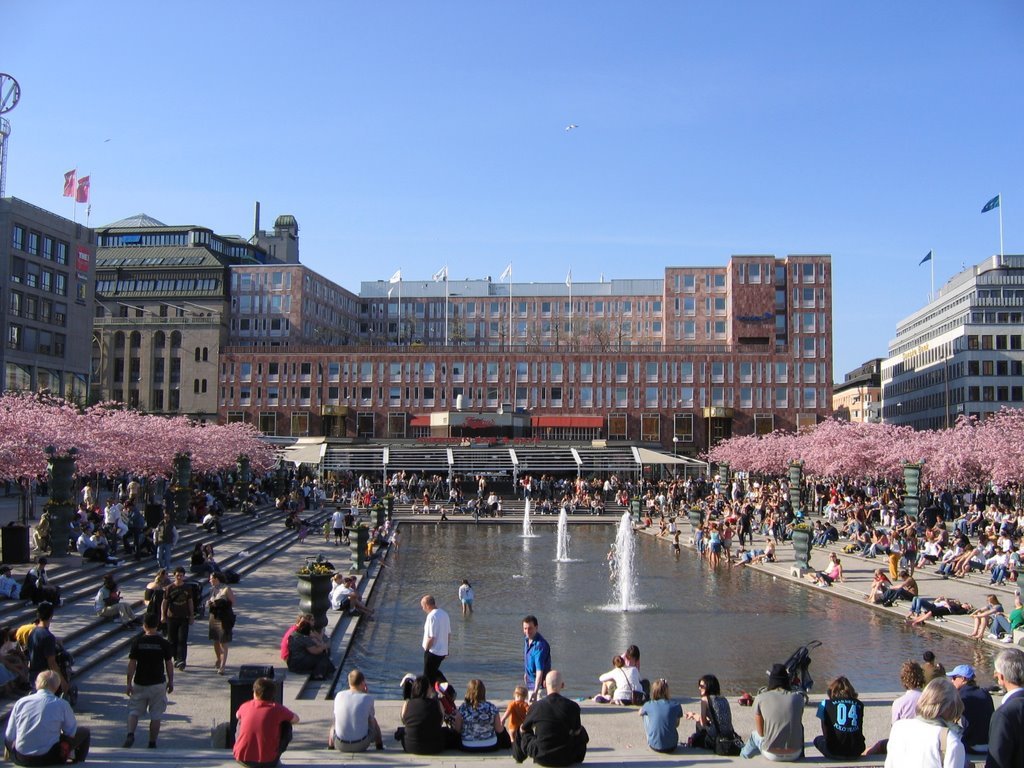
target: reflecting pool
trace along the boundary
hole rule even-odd
[[[812,652],[814,692],[822,693],[830,679],[843,673],[862,691],[899,691],[899,664],[932,649],[949,670],[957,663],[974,663],[982,684],[989,685],[990,654],[972,643],[939,632],[905,627],[903,622],[818,589],[807,589],[747,568],[710,570],[687,548],[677,560],[668,544],[645,535],[636,537],[634,558],[636,611],[622,612],[610,578],[607,555],[617,533],[614,525],[571,525],[571,561],[556,562],[556,527],[535,527],[535,538],[524,538],[516,525],[403,525],[401,552],[390,559],[372,597],[377,619],[363,624],[345,666],[364,669],[375,694],[387,698],[398,697],[398,681],[404,672],[421,672],[423,615],[418,602],[423,593],[431,593],[452,618],[451,653],[441,668],[461,694],[468,678],[484,679],[491,699],[506,700],[523,675],[521,619],[529,613],[538,616],[540,633],[551,643],[554,666],[563,671],[571,696],[592,695],[598,691],[597,676],[610,669],[612,656],[634,643],[641,648],[641,671],[645,678],[667,677],[675,697],[695,696],[698,676],[715,673],[729,695],[764,686],[767,668],[813,639],[825,644]],[[464,577],[472,584],[476,597],[474,614],[462,617],[456,590]]]

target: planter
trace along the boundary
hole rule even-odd
[[[367,548],[369,541],[369,528],[364,524],[358,524],[350,533],[351,563],[350,571],[361,571],[365,569],[367,556]]]
[[[44,511],[48,513],[50,525],[50,556],[65,556],[69,549],[69,536],[72,520],[75,516],[75,499],[72,489],[72,482],[76,470],[75,449],[71,449],[66,454],[58,455],[49,447],[46,452],[49,456],[47,471],[50,495]]]
[[[810,570],[809,560],[812,548],[812,538],[810,530],[797,529],[792,530],[792,539],[795,564],[801,568],[806,570]]]
[[[330,608],[331,576],[327,574],[320,575],[298,574],[297,591],[300,597],[299,610],[304,613],[312,614],[314,618],[314,629],[321,630],[328,624],[327,613]]]
[[[703,522],[703,516],[700,508],[690,508],[687,512],[687,516],[694,531],[698,530],[701,526]]]

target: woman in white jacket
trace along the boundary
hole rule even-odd
[[[946,676],[932,679],[918,699],[916,718],[900,720],[893,723],[887,747],[885,768],[963,768],[966,758],[965,749],[961,741],[962,729],[959,724],[963,711],[963,705],[956,689]]]
[[[626,666],[625,661],[622,656],[615,655],[612,660],[613,668],[598,678],[602,684],[602,693],[594,697],[594,701],[601,703],[612,703],[622,705],[630,705],[634,703],[634,693],[642,693],[643,691],[638,669],[634,666]]]

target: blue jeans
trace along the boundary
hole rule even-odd
[[[803,750],[791,757],[786,757],[762,751],[763,737],[754,731],[752,731],[748,740],[741,750],[740,756],[747,759],[752,758],[759,754],[762,754],[769,759],[773,760],[789,762],[800,760],[803,756]]]
[[[997,566],[993,568],[990,584],[994,584],[1005,581],[1008,574],[1008,570],[1006,566]]]
[[[159,567],[169,570],[170,568],[171,554],[171,544],[167,543],[162,543],[157,545],[156,554]]]

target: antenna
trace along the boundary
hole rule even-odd
[[[0,73],[0,198],[5,197],[6,181],[8,138],[11,132],[11,127],[9,121],[1,116],[14,109],[20,99],[20,86],[13,77],[5,73]]]

